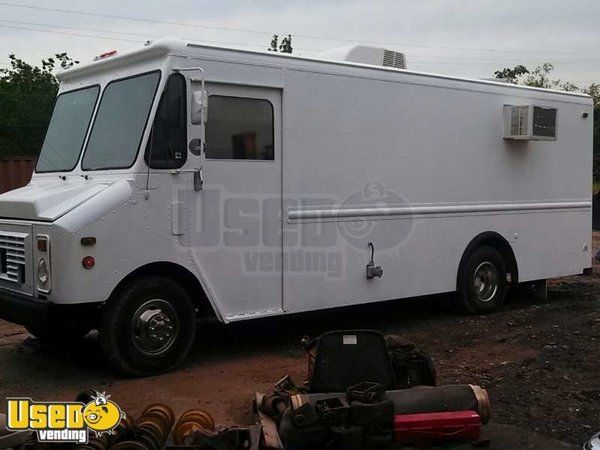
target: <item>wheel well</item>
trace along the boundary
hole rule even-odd
[[[511,285],[515,287],[518,283],[518,265],[512,248],[509,242],[502,236],[495,232],[488,231],[480,234],[471,241],[466,248],[461,258],[457,275],[457,288],[460,289],[461,275],[462,268],[467,259],[477,247],[488,246],[493,248],[499,252],[502,256],[507,265],[507,271],[511,276]]]
[[[157,275],[170,277],[186,289],[198,309],[198,318],[218,317],[197,277],[185,268],[177,264],[170,262],[153,262],[139,268],[132,272],[119,282],[113,291],[109,300],[113,298],[117,293],[133,280],[144,277]]]

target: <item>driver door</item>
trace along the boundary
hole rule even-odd
[[[206,87],[209,95],[208,108],[208,120],[205,126],[205,150],[202,160],[203,188],[195,193],[194,242],[194,256],[209,288],[226,321],[240,320],[252,315],[274,315],[282,312],[282,262],[283,242],[281,233],[282,225],[281,90],[274,89],[209,83]],[[200,89],[200,84],[192,82],[192,89]]]

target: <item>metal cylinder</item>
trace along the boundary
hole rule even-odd
[[[483,424],[487,423],[490,417],[491,411],[489,398],[486,390],[478,386],[472,385],[447,385],[449,386],[431,387],[417,387],[409,389],[397,391],[387,392],[387,397],[394,402],[394,406],[395,414],[411,414],[431,412],[466,411],[469,410],[477,412],[480,416]]]
[[[173,411],[168,405],[157,403],[146,406],[142,414],[142,417],[157,417],[165,424],[169,431],[173,426],[175,422],[175,416]]]
[[[215,423],[214,420],[210,414],[202,410],[188,410],[181,415],[173,430],[173,439],[176,445],[189,445],[193,443],[195,432],[203,430],[214,431],[215,427]]]
[[[126,416],[126,419],[122,420],[117,429],[116,444],[111,447],[117,449],[135,449],[158,450],[162,449],[168,437],[174,422],[174,414],[169,406],[162,404],[151,404],[145,408],[142,414],[137,420],[133,421],[130,416]]]
[[[394,402],[394,414],[412,414],[432,412],[467,411],[475,411],[480,415],[483,425],[489,421],[491,411],[489,398],[486,390],[478,386],[464,384],[466,385],[449,385],[436,387],[420,386],[402,390],[386,391],[386,398]],[[334,397],[345,398],[346,393],[336,393],[332,394],[307,394],[308,399],[312,403],[325,399]]]
[[[135,423],[136,428],[145,428],[154,433],[157,438],[163,442],[166,440],[174,424],[174,413],[167,405],[161,404],[154,404],[147,406],[139,419]]]

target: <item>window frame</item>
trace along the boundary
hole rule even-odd
[[[275,150],[276,146],[275,134],[275,109],[273,103],[270,99],[261,97],[244,97],[239,95],[209,94],[208,111],[209,116],[205,128],[210,122],[210,118],[211,104],[210,97],[217,97],[247,100],[253,100],[267,102],[271,109],[271,130],[273,146],[273,158],[269,159],[259,159],[237,158],[212,158],[208,157],[207,149],[204,150],[205,159],[212,161],[227,161],[246,162],[250,161],[261,162],[274,162],[276,159],[276,154]],[[205,137],[206,140],[206,147],[208,147],[208,139]],[[205,131],[205,135],[207,137],[206,129]]]
[[[37,174],[73,172],[78,166],[85,148],[87,147],[87,139],[91,130],[91,125],[95,118],[96,112],[103,92],[100,83],[90,85],[62,92],[58,94],[54,101],[50,118],[51,119],[54,113],[58,100],[61,96],[92,88],[97,88],[98,90],[94,104],[80,148],[74,165],[70,169],[60,170],[46,170],[42,171],[38,170],[39,154],[36,162],[35,173]],[[42,143],[42,147],[43,149],[43,144],[46,140],[51,122],[49,121],[44,135],[44,139]],[[41,148],[40,153],[41,155]]]
[[[187,146],[189,139],[188,97],[187,78],[181,72],[172,72],[167,78],[158,103],[151,126],[148,140],[144,149],[143,159],[147,167],[153,170],[174,170],[179,169],[186,164],[188,157],[188,150]],[[147,151],[148,145],[152,136],[157,114],[158,114],[161,104],[162,99],[166,91],[170,78],[175,76],[183,80],[183,118],[185,130],[185,147],[182,149],[184,157],[179,166],[166,168],[164,167],[153,167],[151,158]]]
[[[158,69],[132,75],[118,79],[112,80],[108,83],[107,83],[102,91],[102,95],[96,108],[93,123],[91,127],[88,131],[90,135],[85,143],[85,150],[80,157],[81,163],[81,170],[85,172],[101,171],[106,170],[126,170],[132,168],[138,160],[140,151],[148,126],[149,121],[155,106],[158,91],[162,81],[162,70]],[[131,79],[148,75],[154,73],[158,73],[159,77],[154,90],[152,102],[149,107],[148,112],[142,132],[138,143],[137,150],[131,164],[126,167],[108,167],[87,169],[83,167],[85,156],[88,150],[89,138],[93,130],[93,126],[95,125],[98,111],[99,111],[107,89],[111,84]]]

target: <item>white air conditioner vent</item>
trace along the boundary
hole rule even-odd
[[[548,108],[530,105],[504,105],[504,138],[518,140],[556,140],[557,135],[556,132],[557,108]]]
[[[406,69],[406,62],[404,53],[397,52],[390,50],[384,50],[383,62],[383,66],[393,67],[402,69]]]
[[[354,45],[347,47],[341,47],[321,52],[320,55],[323,59],[342,61],[397,68],[400,69],[407,69],[405,54],[379,47],[360,45]]]
[[[510,135],[515,136],[523,136],[527,135],[528,125],[529,106],[517,106],[512,108],[511,109],[511,128]]]

